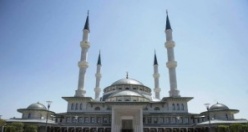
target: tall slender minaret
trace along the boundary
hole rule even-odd
[[[78,88],[75,93],[75,97],[84,97],[86,92],[84,89],[85,79],[85,75],[87,67],[88,69],[87,54],[88,50],[90,46],[89,37],[90,30],[89,25],[89,10],[88,12],[85,24],[83,31],[83,37],[81,43],[80,41],[81,51],[81,58],[79,62],[78,63],[79,69],[79,73]]]
[[[101,72],[100,73],[101,69],[101,55],[99,51],[99,54],[97,64],[97,68],[95,76],[96,78],[96,85],[94,90],[95,92],[95,99],[98,100],[100,95],[101,90],[100,86]]]
[[[159,79],[160,75],[158,69],[158,64],[157,60],[156,53],[154,53],[154,65],[153,63],[154,69],[154,75],[153,73],[154,81],[154,86],[155,98],[160,99],[160,93],[161,89],[159,87]]]
[[[167,15],[166,22],[166,27],[165,31],[166,35],[166,41],[165,46],[167,49],[168,60],[167,64],[166,64],[169,71],[170,88],[170,89],[169,93],[170,97],[180,97],[179,90],[177,89],[177,85],[176,72],[177,62],[175,61],[174,52],[175,42],[173,41],[172,32],[172,31],[168,15],[168,13],[166,10]]]

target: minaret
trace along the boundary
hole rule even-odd
[[[170,89],[169,93],[170,97],[180,97],[179,90],[177,88],[176,72],[177,62],[175,61],[174,52],[175,42],[173,41],[172,32],[172,31],[168,15],[168,13],[166,10],[167,15],[166,22],[166,27],[165,31],[166,35],[166,41],[165,46],[167,49],[168,60],[167,64],[166,64],[169,71],[170,88]]]
[[[158,69],[158,64],[157,60],[156,53],[154,53],[154,65],[153,63],[154,69],[154,75],[153,73],[154,81],[154,86],[155,98],[160,99],[160,93],[161,89],[159,87],[159,79],[160,75]]]
[[[87,54],[88,50],[90,46],[89,37],[90,30],[89,25],[89,10],[88,12],[85,24],[83,31],[83,37],[81,43],[80,41],[81,51],[81,58],[79,62],[78,63],[79,69],[79,73],[78,88],[75,93],[75,97],[84,97],[86,92],[84,89],[85,79],[85,75],[87,67],[88,69]]]
[[[101,56],[99,51],[99,54],[97,64],[97,68],[95,76],[96,78],[96,85],[94,90],[95,92],[95,98],[96,100],[99,99],[100,94],[101,90],[100,86],[101,72],[100,73],[101,69]]]

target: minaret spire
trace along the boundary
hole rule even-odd
[[[159,87],[159,79],[160,75],[158,69],[158,64],[156,54],[156,52],[154,52],[154,66],[153,64],[154,68],[154,75],[153,73],[154,81],[154,88],[155,98],[160,99],[160,93],[161,89]]]
[[[100,86],[101,72],[101,55],[99,50],[99,54],[97,64],[96,75],[95,73],[96,81],[96,85],[94,90],[95,92],[95,100],[99,100],[100,96],[101,89]]]
[[[166,20],[166,30],[171,29],[170,21],[169,20],[168,11],[166,10],[167,17]]]
[[[87,57],[87,53],[90,46],[89,37],[90,30],[89,29],[89,13],[88,16],[87,16],[83,32],[83,37],[81,43],[80,41],[81,51],[81,57],[79,63],[78,61],[79,70],[79,74],[78,87],[75,93],[75,97],[84,97],[86,92],[84,87],[85,81],[85,74],[88,67]]]
[[[156,51],[154,51],[154,65],[158,65],[156,54]]]
[[[89,22],[89,11],[88,9],[86,21],[85,23],[84,30],[88,30],[90,33]]]
[[[101,65],[101,54],[99,50],[98,62],[97,60],[97,65]]]
[[[179,90],[177,89],[177,85],[176,72],[177,62],[175,60],[174,56],[174,52],[175,42],[173,41],[172,32],[172,31],[168,15],[168,11],[167,13],[166,24],[165,34],[166,32],[166,40],[165,47],[167,48],[167,52],[168,60],[167,64],[166,64],[169,71],[170,88],[170,89],[169,93],[170,97],[180,97]]]

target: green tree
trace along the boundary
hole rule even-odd
[[[0,119],[0,126],[6,125],[4,124],[6,123],[5,120],[1,119]]]
[[[243,126],[242,124],[242,131],[244,132],[248,132],[248,124],[244,124]]]
[[[38,128],[36,125],[25,125],[24,129],[25,127],[24,132],[37,132]]]
[[[217,127],[217,131],[220,132],[224,132],[228,131],[228,126],[224,125],[220,125]]]
[[[11,123],[6,126],[6,130],[8,130],[5,132],[23,132],[23,128],[24,124],[20,122],[15,122]]]
[[[6,125],[8,126],[5,126],[5,128],[4,132],[15,132],[15,127],[10,125]]]
[[[240,132],[242,129],[242,124],[231,124],[230,127],[231,132]]]

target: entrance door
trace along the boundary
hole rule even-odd
[[[133,124],[132,120],[122,120],[122,127],[121,132],[133,132]]]

